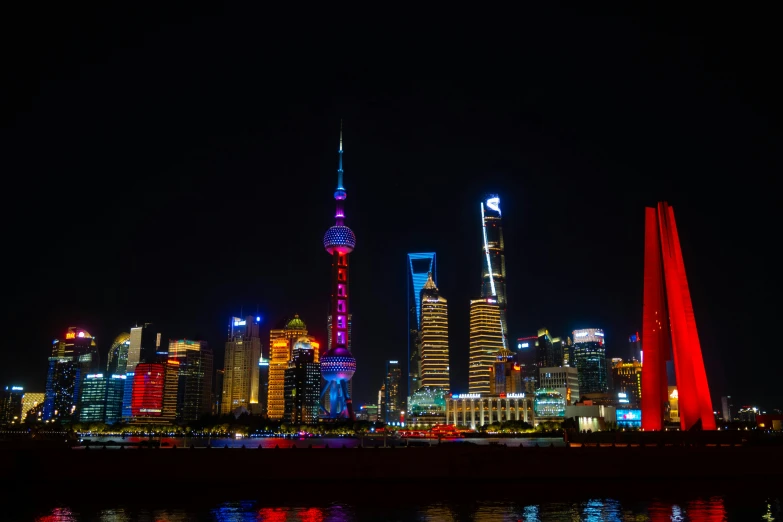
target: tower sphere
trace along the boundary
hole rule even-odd
[[[330,349],[326,355],[322,356],[320,360],[322,377],[329,382],[342,380],[347,382],[351,379],[355,372],[356,368],[356,363],[355,359],[347,349],[340,347]]]
[[[327,252],[330,254],[337,252],[344,254],[352,252],[356,243],[356,239],[354,233],[349,227],[341,225],[335,225],[328,229],[324,237],[324,246]]]

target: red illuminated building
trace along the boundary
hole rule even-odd
[[[134,418],[141,417],[161,417],[164,407],[164,395],[166,372],[166,365],[159,363],[141,363],[136,366],[132,390],[131,407],[131,413]]]
[[[682,256],[673,210],[666,202],[659,202],[657,208],[646,207],[645,223],[643,326],[642,332],[644,365],[642,375],[642,429],[647,430],[661,430],[668,398],[666,363],[673,356],[679,399],[679,416],[682,430],[698,429],[715,430],[716,424]]]

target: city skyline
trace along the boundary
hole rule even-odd
[[[432,73],[420,61],[401,66],[384,54],[361,81],[312,56],[317,83],[304,88],[302,72],[269,87],[261,73],[246,71],[249,55],[224,42],[221,49],[237,51],[225,66],[210,60],[204,67],[221,67],[230,80],[221,83],[189,68],[205,44],[191,25],[124,27],[105,47],[108,59],[95,62],[86,47],[93,40],[64,39],[66,67],[45,61],[33,84],[7,87],[11,95],[30,109],[2,113],[5,170],[16,175],[20,196],[6,205],[11,286],[5,315],[11,322],[0,372],[0,385],[23,385],[26,391],[43,391],[51,342],[73,326],[94,334],[103,362],[114,339],[138,324],[153,323],[167,339],[205,340],[215,350],[215,368],[222,368],[226,321],[248,313],[261,317],[264,345],[269,331],[298,313],[322,347],[326,345],[330,271],[320,239],[332,222],[336,139],[340,118],[345,121],[347,216],[359,244],[351,257],[353,332],[358,371],[354,385],[355,405],[373,401],[385,375],[385,360],[407,360],[406,274],[408,252],[436,252],[439,290],[448,298],[452,391],[468,392],[469,300],[478,297],[481,272],[480,203],[485,193],[498,194],[502,210],[507,279],[509,339],[535,335],[541,327],[562,338],[580,328],[600,328],[606,333],[607,357],[626,357],[628,337],[642,330],[644,209],[660,200],[674,207],[714,408],[718,411],[722,394],[767,408],[780,407],[783,399],[771,384],[783,360],[766,339],[774,323],[772,310],[763,305],[774,279],[769,254],[747,252],[771,240],[774,202],[764,183],[780,169],[772,138],[758,141],[756,133],[780,138],[766,118],[773,99],[742,84],[729,89],[722,78],[748,72],[723,48],[677,48],[675,37],[628,22],[604,19],[605,36],[585,42],[586,49],[548,49],[544,59],[524,54],[529,80],[511,83],[487,61],[479,75],[459,72],[460,56],[449,53]],[[646,48],[647,39],[660,44],[642,57],[659,68],[656,78],[643,77],[624,54]],[[735,352],[758,347],[766,364],[757,371],[743,371]],[[159,87],[142,87],[123,78],[150,66],[161,78]],[[703,59],[716,68],[699,74],[678,69],[677,59]],[[573,77],[560,69],[591,73],[574,98],[564,87]],[[139,30],[150,39],[138,48],[123,50],[120,39]],[[179,39],[195,48],[167,70]],[[614,48],[609,35],[625,34],[627,50]],[[268,66],[278,72],[296,72],[283,60]],[[582,63],[592,52],[605,55],[590,68]],[[215,24],[242,23],[224,12]],[[44,41],[42,55],[55,45],[55,33]],[[415,89],[397,72],[420,78]],[[14,62],[13,70],[22,76],[29,66]],[[714,180],[744,178],[724,185]]]

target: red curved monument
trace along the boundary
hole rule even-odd
[[[662,430],[664,409],[668,401],[668,387],[665,362],[673,355],[678,395],[681,430],[685,431],[700,427],[705,430],[716,430],[716,424],[687,281],[673,210],[666,202],[659,202],[657,208],[646,207],[645,223],[644,292],[643,319],[642,426],[643,430]]]

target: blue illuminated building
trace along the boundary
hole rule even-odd
[[[419,353],[419,336],[421,316],[421,292],[428,279],[428,273],[432,273],[433,281],[437,287],[436,253],[432,252],[407,254],[408,266],[407,270],[408,312],[408,330],[409,334],[408,345],[408,397],[419,389],[418,361]]]

